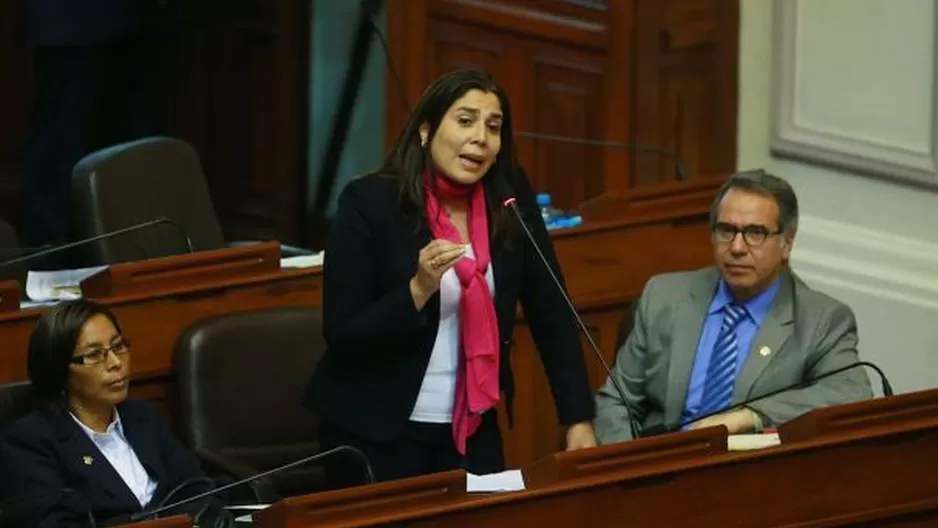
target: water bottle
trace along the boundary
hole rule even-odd
[[[551,197],[549,193],[536,194],[536,201],[541,213],[542,218],[547,228],[550,229],[556,227],[557,222],[563,218],[563,212],[551,206]]]
[[[579,215],[565,214],[562,218],[556,219],[553,224],[553,228],[567,228],[576,227],[582,224],[582,217]]]

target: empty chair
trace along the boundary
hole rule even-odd
[[[204,176],[199,156],[193,147],[184,141],[167,137],[151,137],[120,144],[91,153],[78,162],[73,171],[73,196],[80,238],[91,237],[163,217],[172,223],[104,239],[88,246],[88,264],[106,264],[131,261],[183,253],[187,251],[186,234],[190,238],[194,251],[218,249],[231,245],[240,245],[246,242],[226,243]],[[311,251],[284,246],[284,254],[311,254]]]
[[[276,308],[215,317],[195,323],[181,334],[176,344],[173,361],[173,371],[177,389],[178,416],[182,422],[189,445],[208,463],[207,469],[213,466],[237,480],[319,452],[317,437],[318,425],[315,416],[300,403],[309,378],[325,349],[319,310],[310,308]],[[322,468],[315,463],[295,468],[254,486],[256,501],[271,502],[281,497],[321,491],[326,483]]]

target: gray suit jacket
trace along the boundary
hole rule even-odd
[[[613,372],[626,392],[638,423],[645,429],[664,426],[673,430],[680,425],[699,337],[720,276],[715,267],[701,270],[658,275],[649,280],[635,310],[633,328],[625,344],[618,352]],[[811,289],[792,272],[783,272],[780,288],[769,313],[753,340],[750,350],[734,387],[733,404],[764,394],[858,361],[855,315],[848,306],[826,295]],[[762,416],[764,427],[774,427],[812,409],[871,398],[872,391],[868,377],[861,367],[825,379],[805,388],[787,391],[748,405]],[[602,445],[631,439],[626,411],[613,384],[608,379],[596,395],[597,415],[594,424],[598,440]],[[765,346],[770,352],[766,355],[761,354]]]

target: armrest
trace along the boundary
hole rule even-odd
[[[212,469],[229,475],[236,480],[242,480],[247,479],[262,472],[236,458],[219,453],[202,449],[195,449],[196,455]],[[265,477],[246,482],[248,486],[252,491],[256,502],[269,504],[279,501],[281,498],[270,480]]]

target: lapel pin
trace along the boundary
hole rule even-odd
[[[92,465],[93,461],[93,457],[91,456],[83,456],[82,459],[83,463],[88,466]]]
[[[765,357],[771,354],[771,350],[768,346],[764,346],[760,348],[759,354],[764,357]]]

